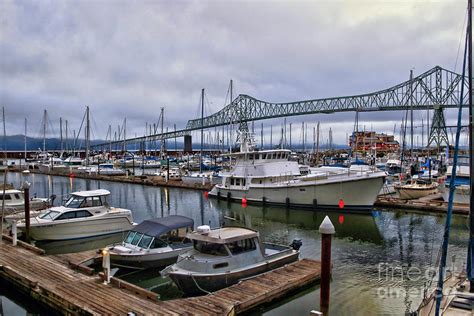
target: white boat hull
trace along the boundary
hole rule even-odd
[[[470,205],[470,191],[469,186],[465,185],[460,185],[462,186],[457,186],[454,192],[454,197],[453,201],[454,203],[465,204]],[[449,200],[449,187],[444,187],[443,193],[442,191],[444,201],[448,202]]]
[[[175,263],[178,256],[192,248],[192,246],[190,243],[189,247],[185,247],[176,249],[171,249],[167,251],[157,252],[154,253],[150,252],[146,252],[137,254],[136,252],[131,254],[116,252],[113,248],[110,252],[110,256],[112,264],[120,267],[144,269],[145,268],[162,267],[171,264]]]
[[[111,234],[126,231],[132,228],[133,224],[127,216],[119,216],[112,218],[99,218],[87,220],[69,220],[66,222],[39,224],[35,223],[33,219],[30,228],[30,237],[36,240],[63,240],[83,238]],[[23,233],[25,229],[24,225],[18,227]]]
[[[228,189],[220,185],[216,185],[209,194],[215,196],[237,200],[241,200],[245,197],[248,202],[257,202],[273,204],[314,207],[339,207],[340,201],[343,201],[344,207],[353,208],[360,208],[364,209],[372,207],[384,183],[384,176],[372,176],[368,175],[344,180],[341,179],[328,181],[299,181],[296,183],[284,183],[270,187],[256,187],[250,186],[248,190],[242,190]]]

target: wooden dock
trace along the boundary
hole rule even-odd
[[[125,315],[130,312],[137,314],[170,315],[207,315],[211,314],[232,315],[245,312],[260,305],[283,297],[315,282],[320,279],[320,261],[305,259],[289,265],[243,281],[237,284],[205,296],[164,301],[157,301],[157,294],[135,286],[117,278],[112,278],[111,284],[105,285],[99,275],[90,275],[90,271],[82,271],[82,262],[86,261],[97,254],[91,252],[75,254],[50,256],[42,255],[40,250],[20,242],[15,248],[10,242],[11,238],[4,238],[0,243],[0,277],[31,297],[53,309],[58,310],[65,314],[96,315],[108,314]]]
[[[448,203],[442,200],[441,194],[434,194],[434,195],[412,200],[404,200],[396,197],[388,196],[379,196],[374,204],[376,206],[390,208],[394,208],[408,210],[415,210],[424,212],[445,213],[447,212],[447,207]],[[469,213],[469,206],[461,204],[453,203],[453,214],[468,215]]]
[[[213,186],[212,184],[186,183],[182,181],[175,180],[171,180],[166,181],[156,176],[135,176],[131,175],[127,176],[114,176],[93,174],[79,173],[70,173],[62,172],[54,171],[56,172],[43,173],[36,169],[30,171],[31,173],[49,175],[54,176],[71,177],[104,181],[138,184],[151,186],[170,187],[188,189],[193,189],[207,191],[211,190]],[[16,170],[14,169],[10,171],[17,172],[21,172],[21,170]]]

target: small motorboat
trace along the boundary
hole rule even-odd
[[[14,189],[9,189],[5,191],[4,197],[1,189],[0,192],[0,207],[3,200],[5,200],[5,208],[12,212],[23,210],[25,205],[24,195],[23,191],[18,190]],[[30,207],[30,210],[34,210],[43,209],[50,206],[53,197],[49,198],[38,198],[34,197],[30,199],[29,203]]]
[[[143,269],[147,268],[162,267],[174,263],[179,255],[192,248],[192,243],[186,238],[186,234],[193,231],[194,227],[194,221],[190,218],[184,216],[174,215],[162,218],[158,218],[145,220],[128,232],[128,233],[121,243],[110,245],[104,248],[110,252],[111,263],[116,266],[135,269]]]
[[[197,231],[186,235],[193,243],[193,249],[179,255],[176,263],[164,269],[160,274],[170,277],[178,287],[182,291],[187,295],[197,295],[213,292],[236,283],[240,280],[281,267],[298,259],[301,240],[294,240],[290,246],[285,246],[260,242],[259,233],[252,229],[240,227],[227,227],[211,230],[208,225],[198,226]]]
[[[30,237],[36,240],[64,240],[82,238],[111,234],[130,230],[133,226],[133,221],[131,211],[126,209],[110,207],[107,202],[107,196],[111,194],[108,190],[100,189],[98,190],[83,191],[71,193],[64,206],[52,207],[46,210],[39,215],[30,219]],[[20,220],[17,225],[18,229],[25,232],[25,220]]]
[[[419,180],[417,181],[413,180],[405,184],[394,185],[395,189],[399,195],[400,199],[408,200],[411,199],[416,199],[430,195],[438,192],[438,182],[430,182]]]

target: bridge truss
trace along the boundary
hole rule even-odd
[[[184,129],[167,133],[150,135],[128,139],[126,142],[139,142],[154,139],[165,139],[189,135],[191,131],[221,126],[231,124],[238,124],[246,122],[284,117],[323,113],[327,114],[331,113],[355,111],[362,112],[408,110],[421,110],[434,109],[433,123],[430,129],[429,144],[435,142],[438,147],[443,143],[449,144],[444,117],[443,109],[458,107],[460,102],[461,84],[465,83],[466,99],[468,94],[467,80],[461,80],[461,75],[437,66],[418,76],[387,89],[367,94],[319,99],[282,103],[276,103],[259,100],[250,96],[241,94],[221,110],[207,117],[190,120]],[[106,146],[110,144],[99,144],[94,147]],[[123,143],[122,139],[111,144]]]

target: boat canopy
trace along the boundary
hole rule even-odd
[[[205,242],[221,244],[231,243],[240,240],[252,238],[259,236],[258,232],[248,228],[238,227],[225,227],[223,228],[210,230],[208,233],[197,233],[199,232],[188,233],[186,237],[192,240],[204,241]]]
[[[185,227],[193,227],[194,223],[193,219],[183,216],[176,215],[173,215],[162,218],[157,218],[145,220],[131,230],[150,236],[157,237],[163,234],[173,230]]]
[[[105,196],[110,195],[110,191],[103,189],[96,189],[98,190],[80,191],[71,193],[71,195],[81,197],[88,197]]]

